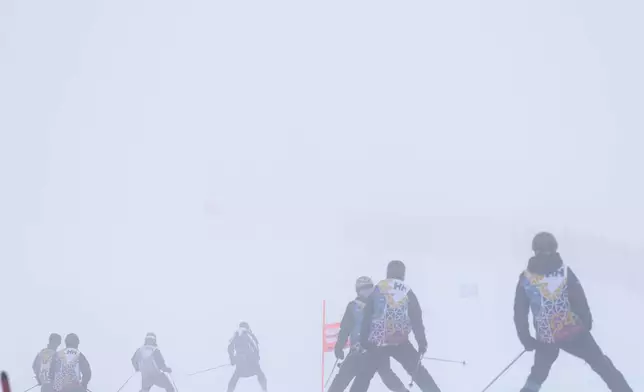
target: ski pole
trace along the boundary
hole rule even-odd
[[[35,385],[24,391],[24,392],[28,392],[30,391],[40,385],[38,384]]]
[[[136,373],[136,372],[132,374],[122,385],[117,391],[117,392],[121,392],[121,391],[128,383],[133,377]]]
[[[417,375],[418,371],[419,370],[422,363],[423,355],[422,357],[422,353],[419,357],[416,367],[412,375],[411,374],[411,379],[409,385],[409,389],[413,388],[414,383],[414,379]]]
[[[6,372],[2,371],[0,378],[1,378],[2,390],[2,392],[11,392],[10,383],[9,385],[9,380],[8,376]]]
[[[456,363],[461,364],[465,366],[467,364],[466,361],[460,361],[447,359],[431,357],[423,357],[423,359],[428,360],[436,361],[441,362],[452,363]]]
[[[229,364],[225,364],[221,365],[207,369],[188,374],[188,376],[192,376],[203,373],[219,369],[220,368],[231,366],[233,366]]]
[[[496,376],[482,391],[483,392],[487,391],[499,378],[517,362],[522,356],[522,355],[526,353],[526,350],[524,350],[514,359]]]
[[[324,389],[326,390],[326,388],[329,382],[332,377],[335,370],[338,367],[339,363],[339,359],[336,359],[335,363],[334,364],[331,372],[324,385]]]
[[[174,388],[174,390],[175,392],[179,392],[175,382],[172,376],[168,372],[168,377],[170,380]]]

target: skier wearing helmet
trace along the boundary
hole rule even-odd
[[[559,353],[560,349],[586,361],[613,392],[633,392],[624,377],[603,352],[590,333],[593,321],[590,309],[583,289],[577,277],[570,268],[565,265],[559,253],[557,240],[551,233],[541,232],[534,237],[532,244],[534,256],[530,258],[526,269],[520,274],[516,289],[514,309],[514,321],[519,339],[526,351],[535,351],[533,367],[521,392],[535,392],[539,391]],[[532,310],[537,339],[531,336],[529,325],[529,314]]]
[[[380,364],[392,357],[399,362],[416,383],[422,392],[441,392],[432,377],[421,363],[422,358],[427,349],[427,343],[420,305],[416,296],[409,286],[404,282],[406,269],[402,261],[394,260],[387,265],[387,278],[378,283],[373,292],[366,301],[361,328],[360,339],[362,347],[367,350],[364,368],[361,374],[357,377],[351,389],[352,392],[366,392],[372,379]],[[413,332],[418,345],[418,352],[409,340],[409,332]]]
[[[164,358],[157,344],[157,338],[155,334],[150,332],[146,334],[143,346],[137,349],[131,359],[132,364],[136,372],[141,372],[141,379],[142,383],[141,392],[148,392],[154,385],[166,390],[166,392],[175,392],[173,385],[166,373],[171,373],[172,369],[167,366]]]
[[[228,385],[228,392],[233,392],[240,378],[246,378],[256,376],[263,391],[267,391],[267,379],[260,366],[259,343],[247,322],[241,322],[238,329],[231,340],[228,347],[228,352],[231,364],[236,367]]]
[[[41,385],[41,392],[49,392],[53,391],[53,388],[50,377],[51,364],[58,348],[62,341],[62,337],[56,333],[52,333],[49,337],[49,342],[46,348],[40,351],[35,358],[32,364],[32,368],[39,385]]]
[[[337,360],[344,360],[339,369],[338,373],[334,378],[327,392],[340,392],[344,391],[354,378],[358,375],[364,355],[364,351],[360,345],[360,330],[362,321],[365,302],[374,289],[374,285],[372,279],[366,276],[361,276],[356,280],[355,287],[357,297],[348,303],[343,317],[334,352]],[[392,370],[387,359],[377,370],[383,382],[391,391],[398,392],[406,392],[407,389],[402,382]],[[345,360],[344,349],[348,339],[351,345],[349,353]]]
[[[57,352],[52,361],[51,368],[51,375],[53,383],[53,389],[57,392],[86,392],[87,388],[92,376],[90,364],[82,352],[78,349],[80,342],[79,338],[76,334],[72,333],[66,336],[65,341],[66,348]]]

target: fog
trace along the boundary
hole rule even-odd
[[[17,392],[33,386],[31,363],[51,332],[77,333],[95,374],[89,388],[94,392],[115,392],[132,373],[130,358],[148,331],[155,332],[180,392],[225,389],[232,370],[226,369],[193,377],[185,374],[228,362],[227,345],[240,320],[248,321],[260,341],[263,366],[271,391],[315,391],[320,385],[321,300],[326,300],[328,321],[339,321],[360,274],[382,280],[388,260],[401,258],[407,265],[407,280],[422,304],[429,343],[428,355],[468,361],[468,366],[424,362],[443,390],[479,391],[522,350],[513,327],[512,308],[516,279],[531,255],[530,242],[536,231],[550,230],[558,237],[562,256],[584,283],[595,320],[594,335],[636,391],[643,388],[641,351],[644,320],[639,314],[644,293],[638,281],[644,254],[642,167],[644,60],[641,49],[643,2],[551,1],[535,4],[505,0],[448,2],[166,1],[4,1],[0,3],[0,241],[2,317],[0,367],[8,370]],[[543,389],[605,391],[606,387],[584,362],[562,353]],[[528,353],[489,391],[520,390],[533,360]],[[239,383],[239,392],[260,390],[254,378]],[[478,296],[460,298],[462,286],[478,286]],[[139,391],[138,374],[122,392]],[[385,391],[376,376],[371,390]],[[334,354],[327,354],[327,374]],[[409,378],[394,364],[404,382]]]

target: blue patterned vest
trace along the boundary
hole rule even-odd
[[[557,343],[568,339],[584,330],[583,326],[578,316],[572,311],[568,295],[568,267],[563,265],[555,271],[542,275],[531,272],[527,270],[523,272],[522,284],[528,298],[533,315],[537,338],[541,343]]]
[[[371,329],[369,341],[377,346],[396,345],[406,342],[411,331],[411,321],[409,317],[409,301],[408,294],[410,289],[404,281],[396,279],[387,279],[378,283],[372,296],[374,303],[374,310],[371,325]]]

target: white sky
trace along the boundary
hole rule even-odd
[[[643,3],[634,0],[521,2],[511,1],[376,2],[44,1],[3,0],[0,4],[0,221],[1,300],[11,313],[1,329],[0,366],[10,371],[18,389],[30,387],[30,363],[50,332],[76,332],[95,371],[94,392],[114,392],[130,371],[129,358],[148,331],[155,331],[181,389],[225,388],[228,372],[185,380],[182,374],[226,362],[225,344],[240,320],[248,320],[262,343],[269,387],[293,391],[319,386],[320,300],[329,299],[330,313],[340,317],[357,275],[369,274],[378,280],[390,258],[404,259],[409,265],[409,280],[425,305],[431,353],[465,358],[474,363],[465,370],[431,364],[430,370],[444,390],[481,388],[519,349],[512,324],[511,304],[515,279],[529,255],[529,240],[537,230],[550,229],[562,239],[562,253],[585,281],[597,319],[597,337],[636,389],[643,387],[639,341],[644,321],[631,314],[644,297],[635,277],[641,272],[644,211],[641,180],[644,100]],[[548,388],[604,390],[581,361],[562,358]],[[451,296],[463,282],[477,281],[482,294],[475,304]],[[518,390],[527,374],[530,360],[526,359],[498,386]],[[245,381],[238,391],[256,390],[255,381]],[[566,376],[567,367],[585,378]],[[634,332],[633,343],[621,328]],[[124,392],[136,392],[135,381]]]

